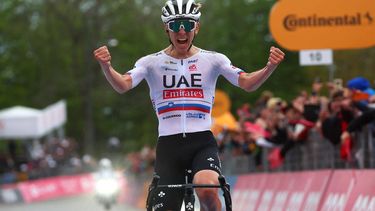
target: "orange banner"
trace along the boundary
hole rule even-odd
[[[375,46],[375,0],[285,0],[281,0],[273,6],[270,15],[270,19],[269,23],[271,32],[278,44],[284,48],[291,50],[320,49],[352,49],[365,48]]]

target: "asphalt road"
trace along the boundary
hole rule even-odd
[[[57,199],[48,201],[39,202],[28,204],[20,204],[6,205],[0,204],[0,211],[105,211],[104,207],[99,204],[92,195],[81,195],[77,196]],[[112,207],[111,211],[143,211],[146,209],[138,209],[122,204],[117,204]]]

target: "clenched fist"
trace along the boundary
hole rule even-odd
[[[285,54],[278,48],[272,46],[270,50],[270,54],[269,56],[267,65],[274,65],[272,66],[276,65],[276,66],[280,64],[284,59]]]
[[[94,55],[96,59],[100,64],[100,65],[109,66],[111,65],[111,56],[109,51],[107,47],[108,46],[102,46],[94,51]]]

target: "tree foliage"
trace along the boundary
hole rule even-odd
[[[105,79],[92,55],[93,50],[102,45],[109,45],[113,60],[112,64],[119,72],[123,73],[130,69],[139,57],[164,49],[169,43],[160,19],[160,9],[165,1],[145,0],[120,0],[110,1],[88,0],[2,0],[0,4],[0,81],[0,108],[19,105],[41,108],[61,99],[66,99],[68,104],[68,122],[66,126],[68,136],[76,138],[81,144],[83,150],[89,152],[98,152],[110,136],[118,136],[124,144],[124,150],[134,150],[145,144],[155,145],[157,134],[157,121],[149,99],[149,91],[145,82],[125,95],[115,93]],[[277,45],[272,38],[268,26],[269,12],[275,1],[265,0],[207,0],[203,1],[201,29],[195,41],[199,47],[224,53],[230,58],[233,64],[249,72],[263,67],[267,61],[269,48],[273,45]],[[263,90],[272,90],[278,96],[289,100],[303,88],[309,88],[310,83],[317,74],[326,77],[326,67],[312,68],[303,68],[298,65],[298,53],[286,51],[286,60],[264,85],[256,92],[249,94],[234,87],[221,78],[217,86],[229,93],[233,102],[233,110],[244,102],[253,102]],[[373,48],[364,50],[335,52],[336,68],[336,76],[346,79],[360,74],[374,80],[373,74],[375,53]]]

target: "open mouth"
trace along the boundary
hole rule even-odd
[[[177,39],[177,43],[180,44],[185,44],[189,41],[188,40],[187,38],[183,39]]]

